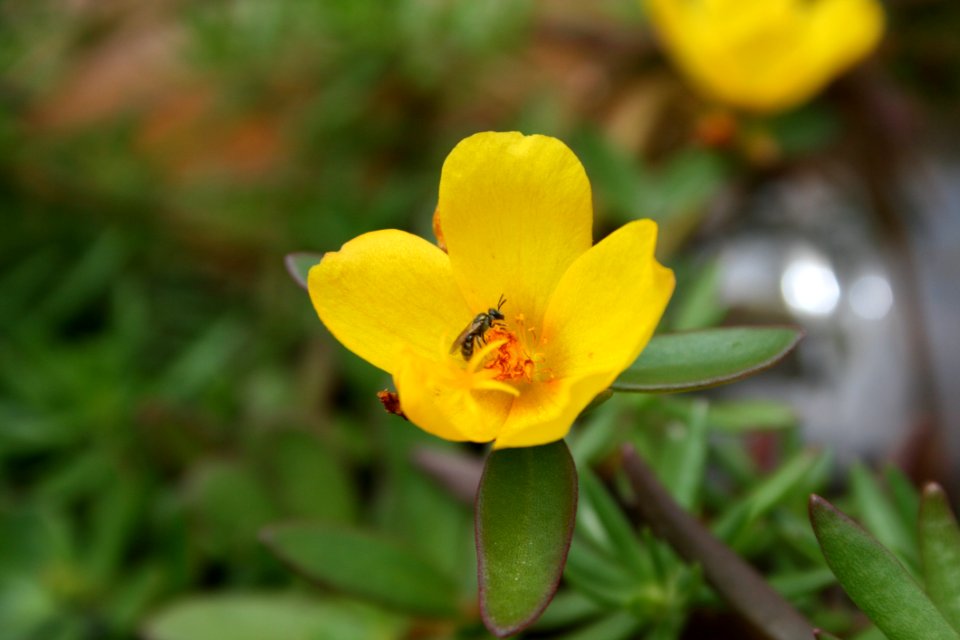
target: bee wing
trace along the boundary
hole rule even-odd
[[[456,353],[457,351],[463,343],[464,340],[466,340],[467,336],[470,332],[470,327],[468,327],[459,333],[461,334],[457,338],[450,347],[450,353]]]
[[[461,332],[453,342],[450,349],[449,353],[453,354],[461,347],[465,340],[468,335],[470,334],[474,327],[474,323],[471,323]]]

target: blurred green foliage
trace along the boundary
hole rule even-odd
[[[414,448],[445,446],[383,412],[372,394],[389,380],[335,344],[283,269],[282,255],[295,250],[326,251],[365,231],[393,226],[428,236],[441,160],[459,139],[477,130],[519,128],[564,136],[582,159],[594,183],[599,233],[637,215],[657,218],[681,284],[666,323],[677,330],[710,326],[723,319],[711,270],[678,251],[701,224],[709,201],[750,171],[751,149],[709,149],[696,140],[688,96],[651,114],[624,98],[637,83],[661,96],[661,74],[644,75],[655,62],[637,3],[608,1],[586,8],[519,2],[265,2],[258,0],[153,3],[7,0],[0,9],[0,627],[15,640],[74,640],[146,637],[161,640],[264,636],[245,623],[322,638],[486,637],[475,610],[439,623],[342,598],[334,589],[310,587],[267,553],[257,538],[263,526],[284,521],[316,522],[379,535],[425,559],[475,599],[472,514],[411,462]],[[581,513],[563,590],[538,625],[539,633],[567,637],[672,637],[720,608],[698,573],[645,532],[637,539],[616,507],[618,478],[592,476],[588,463],[602,465],[619,443],[631,442],[646,454],[682,503],[714,524],[714,531],[766,571],[778,588],[832,629],[851,628],[852,613],[818,604],[829,578],[803,514],[803,494],[824,486],[829,458],[802,451],[791,413],[775,403],[705,404],[698,400],[642,397],[610,402],[591,414],[571,445],[583,474]],[[787,158],[833,141],[836,114],[827,106],[759,127]],[[765,468],[747,450],[760,442],[780,449]],[[664,112],[674,113],[671,127],[659,127]],[[862,481],[857,500],[872,499]]]

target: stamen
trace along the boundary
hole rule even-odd
[[[493,326],[487,333],[487,338],[491,344],[497,344],[497,349],[489,351],[489,356],[484,363],[484,368],[495,372],[495,380],[506,381],[532,381],[536,369],[533,357],[530,356],[521,340],[514,332],[500,324]]]
[[[509,341],[506,339],[496,339],[491,336],[493,328],[487,334],[487,342],[480,351],[475,351],[468,364],[468,369],[471,373],[476,372],[481,365],[483,365],[488,356]]]
[[[488,380],[483,380],[477,383],[474,388],[480,390],[500,391],[516,397],[520,396],[520,391],[514,387],[504,382],[501,382],[495,379],[490,379]]]

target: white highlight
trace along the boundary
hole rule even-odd
[[[840,296],[840,288],[837,278],[827,261],[817,256],[806,255],[790,261],[781,278],[781,293],[786,304],[796,312],[813,316],[828,316],[836,309]]]
[[[890,311],[894,303],[892,287],[885,277],[875,274],[860,276],[850,287],[849,298],[850,305],[854,313],[866,320],[879,320],[885,317]]]

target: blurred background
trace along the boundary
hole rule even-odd
[[[400,537],[452,571],[470,551],[472,518],[415,469],[408,454],[415,445],[438,443],[384,412],[373,394],[390,380],[334,342],[282,265],[287,252],[332,250],[363,232],[392,226],[429,237],[442,159],[460,139],[481,130],[516,130],[560,136],[581,158],[594,187],[597,238],[633,218],[651,217],[661,225],[661,258],[678,273],[678,289],[662,328],[679,331],[721,324],[786,322],[804,325],[808,338],[787,363],[751,381],[715,392],[714,399],[758,399],[786,409],[806,441],[835,451],[839,469],[852,460],[893,460],[915,480],[938,479],[957,489],[960,454],[960,286],[960,5],[946,0],[890,0],[886,33],[878,51],[815,98],[782,114],[744,115],[698,96],[665,56],[638,1],[400,0],[391,3],[236,0],[5,0],[0,12],[0,636],[16,639],[171,638],[146,623],[156,611],[191,594],[242,590],[268,594],[309,591],[260,547],[256,532],[267,523],[296,518],[369,525]],[[359,603],[327,598],[312,603],[335,638],[397,637],[397,619]]]

